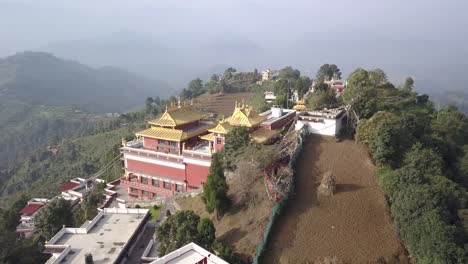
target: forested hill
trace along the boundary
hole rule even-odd
[[[141,98],[156,95],[162,97],[169,95],[170,89],[168,85],[159,81],[149,80],[115,67],[106,67],[97,69],[86,66],[74,61],[60,59],[49,53],[35,52],[23,52],[0,60],[0,98],[12,99],[34,105],[61,106],[75,106],[89,112],[125,112],[142,106]]]

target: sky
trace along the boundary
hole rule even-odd
[[[35,50],[52,45],[51,52],[55,51],[54,44],[65,43],[89,39],[106,43],[105,36],[119,34],[129,39],[149,39],[168,48],[192,46],[201,49],[216,48],[228,41],[237,43],[239,47],[258,48],[263,54],[244,67],[292,64],[312,74],[316,65],[334,60],[342,64],[347,71],[362,64],[367,67],[388,67],[391,74],[400,77],[407,71],[414,75],[417,71],[411,67],[426,67],[433,61],[441,64],[443,68],[456,64],[467,65],[464,61],[468,56],[468,49],[465,43],[468,38],[468,15],[468,0],[393,0],[377,1],[373,0],[295,1],[199,0],[195,1],[181,0],[135,1],[109,0],[105,1],[87,0],[0,0],[0,58],[27,50]],[[68,50],[62,54],[95,66],[117,62],[103,59],[101,63],[80,55],[73,57],[72,51]],[[227,59],[227,63],[214,60],[209,61],[210,66],[236,63],[243,64],[236,60]],[[135,66],[128,66],[132,70],[140,71]],[[401,68],[400,73],[392,68]],[[421,61],[419,66],[414,61]],[[197,52],[193,50],[186,53]]]

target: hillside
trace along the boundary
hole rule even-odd
[[[22,102],[35,105],[68,106],[75,106],[89,112],[125,112],[137,108],[143,104],[141,98],[156,95],[163,97],[169,94],[168,86],[162,82],[150,80],[114,67],[92,68],[74,61],[60,59],[49,53],[35,52],[23,52],[0,60],[0,98],[13,99]]]

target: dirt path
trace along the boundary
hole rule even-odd
[[[365,150],[351,141],[336,143],[336,141],[313,136],[305,142],[304,150],[298,164],[296,195],[293,201],[289,203],[288,207],[275,224],[263,263],[312,263],[322,258],[335,256],[345,263],[367,263],[375,261],[379,256],[383,256],[387,259],[398,257],[402,251],[399,241],[394,231],[384,197],[376,185],[373,166]],[[317,198],[316,190],[321,177],[326,171],[332,171],[337,180],[337,192],[333,197]]]

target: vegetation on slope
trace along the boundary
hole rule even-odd
[[[117,68],[109,67],[97,69],[91,68],[73,61],[63,60],[48,53],[34,52],[23,52],[0,60],[0,97],[4,97],[35,105],[62,106],[75,106],[90,112],[124,112],[137,108],[141,103],[141,98],[156,94],[162,96],[169,95],[169,90],[166,85],[160,82],[152,81]]]
[[[468,231],[463,229],[457,211],[468,207],[467,178],[468,174],[463,170],[466,157],[466,147],[468,143],[468,118],[452,106],[437,112],[427,95],[419,95],[411,90],[411,82],[398,90],[384,78],[376,79],[371,78],[373,72],[358,68],[348,80],[349,84],[343,96],[344,101],[350,106],[355,118],[358,122],[356,140],[366,144],[376,164],[380,166],[378,176],[379,184],[388,196],[397,230],[417,263],[466,263],[468,259]]]

